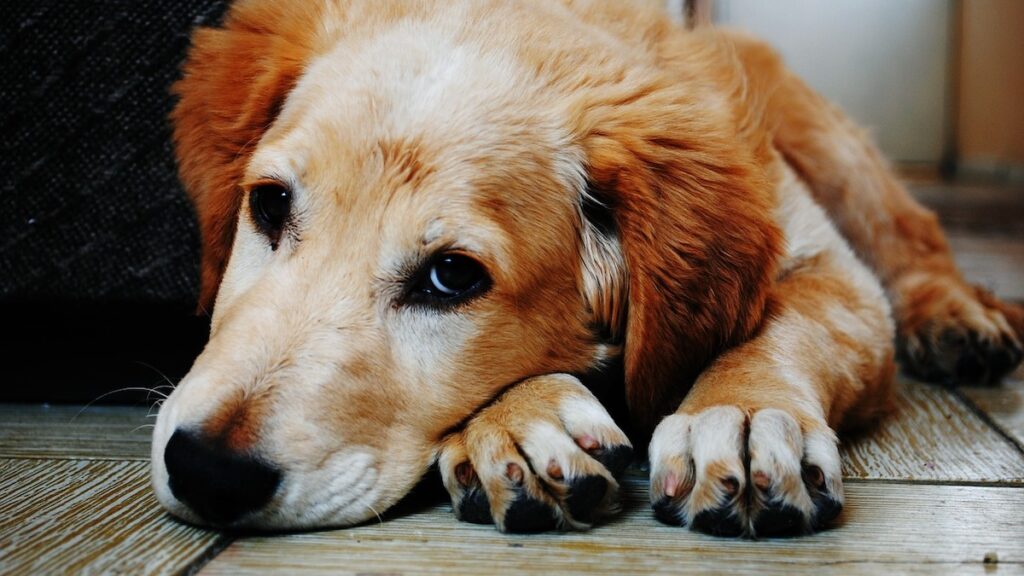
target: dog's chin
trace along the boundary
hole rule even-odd
[[[225,524],[212,522],[201,517],[176,497],[170,488],[166,469],[155,459],[152,475],[155,493],[160,504],[174,517],[189,524],[214,529],[232,531],[294,531],[346,527],[356,525],[379,517],[379,513],[393,505],[400,497],[389,496],[394,491],[381,489],[377,472],[369,455],[356,453],[330,459],[332,464],[311,473],[293,474],[281,483],[276,494],[264,507]]]
[[[167,491],[167,495],[160,495],[158,490],[158,499],[170,515],[176,519],[187,524],[208,529],[231,532],[290,532],[352,527],[377,518],[377,514],[369,507],[348,511],[326,510],[315,508],[299,511],[289,509],[286,514],[282,508],[269,508],[249,515],[228,524],[211,523],[199,517]]]

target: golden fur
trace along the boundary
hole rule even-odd
[[[365,520],[399,500],[436,461],[458,515],[510,530],[587,527],[614,508],[619,456],[631,443],[577,377],[623,362],[621,392],[635,440],[650,440],[652,504],[661,519],[724,534],[811,530],[829,523],[843,504],[835,430],[868,422],[886,407],[891,388],[895,342],[913,370],[934,378],[996,378],[1019,361],[1023,314],[962,280],[933,215],[912,201],[860,130],[788,72],[768,47],[740,34],[715,30],[685,32],[666,18],[657,2],[459,0],[449,1],[237,0],[221,28],[196,31],[173,117],[180,170],[199,217],[203,241],[201,310],[213,311],[211,341],[162,410],[153,441],[154,484],[161,502],[182,519],[211,523],[172,491],[163,448],[175,430],[197,430],[217,448],[271,462],[284,478],[268,503],[229,524],[265,528],[347,525]],[[485,267],[493,284],[487,293],[451,311],[405,307],[399,295],[411,265],[441,251],[469,254]],[[273,247],[256,229],[244,198],[268,180],[292,189],[294,215],[287,234]]]

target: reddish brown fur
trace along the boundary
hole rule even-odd
[[[312,19],[296,19],[295,9],[277,12],[271,3],[238,1],[226,18],[222,29],[203,28],[196,31],[191,52],[183,70],[185,79],[175,85],[172,91],[181,98],[172,115],[180,175],[195,206],[203,242],[199,309],[207,312],[211,311],[230,252],[241,196],[240,186],[251,154],[262,135],[274,120],[287,93],[294,84],[311,54],[308,32]],[[308,18],[315,16],[311,11],[302,15]]]
[[[686,387],[718,353],[748,339],[761,322],[780,247],[780,235],[771,218],[772,196],[764,172],[746,146],[737,143],[738,135],[727,130],[716,133],[691,124],[697,121],[682,114],[651,115],[652,108],[664,111],[685,110],[688,94],[679,92],[673,84],[647,87],[634,94],[614,94],[615,99],[635,102],[634,106],[613,106],[589,100],[585,120],[598,128],[584,139],[592,183],[612,207],[621,234],[629,276],[629,309],[625,355],[627,391],[631,413],[644,427],[652,425],[668,405],[679,401]],[[717,120],[728,127],[728,119]]]

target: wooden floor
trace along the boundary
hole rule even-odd
[[[491,527],[458,523],[444,503],[419,504],[358,528],[288,535],[234,537],[181,525],[162,513],[148,484],[149,416],[145,408],[0,405],[0,573],[179,573],[236,574],[249,572],[402,573],[677,573],[685,571],[719,573],[954,573],[1001,574],[1024,573],[1024,371],[1019,371],[1000,387],[942,389],[902,379],[898,412],[867,436],[844,440],[843,453],[848,505],[835,528],[809,537],[755,541],[716,538],[658,524],[648,508],[643,474],[636,470],[625,482],[625,511],[615,519],[587,533],[514,536],[497,534]],[[951,226],[950,236],[961,263],[979,281],[1006,297],[1024,299],[1024,197],[1019,190],[968,190],[918,186],[917,191]]]

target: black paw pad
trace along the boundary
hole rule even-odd
[[[473,487],[463,497],[458,505],[459,519],[465,522],[479,524],[492,524],[493,520],[491,516],[489,500],[484,490],[478,487]]]
[[[682,526],[686,524],[684,520],[671,499],[667,497],[664,497],[651,505],[656,519],[663,523],[674,526]]]
[[[1001,346],[995,346],[990,352],[989,360],[991,375],[991,381],[994,383],[1014,370],[1020,364],[1022,357],[1022,353],[1019,347],[1013,342],[1006,338]]]
[[[980,351],[971,347],[967,347],[960,350],[960,355],[956,363],[957,383],[977,384],[986,382],[988,379],[988,363]]]
[[[557,525],[557,518],[553,510],[545,504],[525,494],[520,494],[505,513],[504,527],[506,531],[516,533],[534,533],[547,531],[555,529]]]
[[[754,523],[754,531],[757,536],[789,536],[804,533],[804,520],[802,512],[796,508],[786,504],[774,502],[762,511],[757,517]]]
[[[819,492],[812,495],[812,500],[815,506],[816,511],[812,521],[812,527],[816,530],[820,530],[826,528],[841,512],[843,508],[843,504],[827,493]]]
[[[633,450],[631,446],[627,445],[620,445],[607,448],[600,448],[592,453],[593,458],[599,461],[613,476],[617,478],[621,475],[632,460]]]
[[[698,530],[712,535],[733,537],[741,535],[743,531],[739,518],[735,515],[730,506],[722,506],[711,510],[706,510],[697,514],[693,521],[693,527]]]
[[[567,501],[569,511],[573,518],[581,522],[592,523],[600,511],[598,507],[603,500],[608,489],[608,481],[603,477],[595,475],[573,479],[569,486],[569,495]]]

